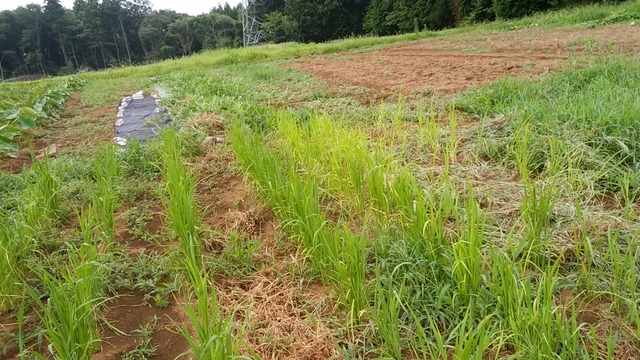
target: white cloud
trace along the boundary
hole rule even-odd
[[[164,9],[170,9],[175,11],[192,15],[196,15],[209,12],[209,10],[219,4],[223,4],[226,2],[233,6],[239,3],[241,0],[208,0],[184,0],[180,1],[172,0],[149,0],[155,10]],[[30,3],[44,4],[44,1],[32,0],[20,0],[8,1],[2,0],[0,3],[0,10],[9,10],[14,9],[19,6],[23,6]],[[61,4],[65,7],[72,8],[74,0],[61,0]]]

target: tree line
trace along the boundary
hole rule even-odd
[[[206,49],[229,48],[242,46],[242,32],[241,5],[227,5],[214,7],[209,13],[196,16],[178,13],[171,10],[153,10],[148,0],[75,0],[72,10],[62,7],[58,0],[46,0],[44,5],[32,4],[0,12],[0,79],[26,75],[61,75],[73,73],[80,69],[97,69],[156,61],[188,55]],[[292,41],[303,42],[318,42],[365,34],[388,35],[429,29],[433,30],[454,27],[466,21],[478,22],[521,17],[532,13],[577,3],[613,1],[617,0],[260,0],[256,15],[261,20],[264,41],[275,43]]]

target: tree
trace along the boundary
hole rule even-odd
[[[21,63],[19,47],[20,43],[20,33],[17,26],[14,13],[10,11],[2,11],[0,14],[0,49],[2,49],[0,55],[0,79],[4,80],[6,76],[13,76],[15,70]]]
[[[212,12],[208,14],[199,15],[195,20],[195,31],[197,39],[202,49],[212,49],[228,47],[232,46],[234,37],[238,26],[242,25],[228,15]]]
[[[145,59],[153,61],[161,60],[173,57],[180,54],[180,44],[174,36],[170,36],[168,27],[182,16],[174,11],[166,10],[160,10],[145,15],[141,23],[138,33],[142,48],[145,54]]]
[[[242,46],[241,5],[219,5],[210,12],[195,17],[166,10],[152,11],[149,0],[75,0],[72,11],[61,6],[61,0],[43,0],[44,6],[31,4],[0,13],[0,79],[27,74],[70,74],[80,67],[99,68],[159,60],[191,54],[200,50]],[[600,2],[616,2],[621,0],[263,0],[257,10],[257,16],[263,23],[264,40],[276,43],[290,41],[319,42],[361,34],[365,32],[384,35],[457,26],[463,21],[482,21],[523,16],[534,12],[577,3]]]
[[[184,55],[191,55],[193,49],[193,45],[195,37],[194,29],[196,24],[195,19],[186,15],[178,19],[169,25],[169,34],[177,39],[180,44],[182,53]]]
[[[262,29],[265,41],[272,43],[281,43],[291,41],[297,41],[297,30],[298,24],[280,11],[276,11],[266,15],[266,19],[264,20]]]
[[[300,41],[309,42],[319,42],[363,33],[363,21],[369,0],[286,0],[283,14],[286,16],[290,23],[296,24],[297,29],[296,36]]]

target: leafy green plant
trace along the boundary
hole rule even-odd
[[[15,141],[23,132],[36,129],[38,125],[44,121],[49,121],[58,119],[60,110],[73,91],[82,85],[84,81],[78,78],[70,78],[58,86],[47,89],[48,88],[41,86],[35,86],[26,94],[22,94],[3,92],[3,99],[0,103],[0,154],[19,150]]]
[[[111,281],[116,288],[123,288],[142,292],[144,295],[143,300],[146,302],[153,302],[159,307],[164,308],[169,306],[172,294],[178,291],[180,286],[180,279],[174,268],[169,257],[156,254],[150,254],[146,252],[141,252],[135,257],[123,256],[116,261]]]
[[[228,277],[247,276],[256,270],[256,252],[259,247],[259,243],[256,239],[241,235],[236,230],[229,233],[229,240],[218,259],[213,263],[213,272],[224,272]]]
[[[157,316],[154,315],[151,321],[143,325],[138,329],[132,332],[139,334],[142,338],[135,349],[122,353],[119,358],[121,360],[145,360],[153,358],[156,352],[157,346],[152,344],[153,336],[158,320]]]
[[[151,209],[148,204],[143,204],[138,206],[134,206],[126,210],[122,215],[122,219],[127,225],[130,233],[137,238],[146,241],[153,241],[158,239],[159,235],[150,233],[148,229],[148,225],[154,218],[154,213]]]

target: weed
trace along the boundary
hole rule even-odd
[[[119,360],[144,360],[153,358],[156,352],[157,346],[152,344],[154,330],[155,330],[158,319],[155,315],[151,321],[132,332],[139,334],[142,338],[135,349],[124,352],[119,356]]]
[[[154,218],[154,213],[148,205],[134,206],[128,209],[122,215],[122,219],[126,224],[130,233],[136,238],[146,241],[152,242],[158,238],[158,234],[151,234],[148,229],[148,225]]]
[[[229,240],[221,254],[216,260],[213,265],[213,272],[223,272],[228,276],[232,278],[239,276],[247,276],[256,270],[256,252],[259,247],[259,242],[255,239],[246,237],[239,234],[235,231],[229,233]]]
[[[545,246],[548,242],[553,210],[557,201],[557,190],[553,184],[540,185],[535,182],[525,183],[522,201],[520,206],[521,218],[524,224],[524,231],[525,235],[516,247],[513,252],[516,257],[524,255],[528,259],[539,259],[544,257]]]
[[[558,74],[533,82],[514,79],[508,79],[480,89],[471,91],[462,96],[458,104],[464,109],[479,116],[504,114],[508,119],[506,127],[485,132],[485,137],[493,139],[502,145],[516,143],[509,152],[495,155],[500,160],[506,159],[511,164],[514,158],[522,174],[524,164],[531,170],[539,170],[546,164],[552,164],[552,172],[557,173],[561,164],[575,168],[582,172],[589,171],[590,179],[596,190],[613,190],[612,185],[619,176],[636,168],[640,154],[640,149],[634,139],[639,136],[637,127],[632,126],[632,122],[638,90],[634,85],[640,78],[636,60],[615,59],[607,62],[598,61],[592,66],[584,68],[570,68]],[[553,148],[543,142],[544,138],[554,138]],[[530,139],[524,145],[522,137]],[[523,163],[525,152],[526,147],[527,161]]]
[[[390,276],[391,280],[386,285],[382,282],[383,276],[376,274],[375,278],[376,280],[374,294],[374,300],[375,308],[373,311],[373,320],[376,326],[375,332],[380,338],[385,347],[384,351],[386,355],[390,356],[395,359],[402,358],[403,339],[402,330],[400,319],[402,308],[402,304],[404,284],[401,283],[399,287],[395,290],[393,280],[394,274]]]
[[[169,257],[141,252],[134,259],[124,255],[121,262],[116,262],[111,281],[116,288],[122,288],[140,291],[144,294],[144,301],[149,302],[153,301],[158,307],[168,307],[173,293],[178,291],[179,287],[178,277],[171,265]]]
[[[484,222],[480,215],[480,211],[478,205],[475,200],[472,189],[469,189],[469,196],[466,207],[466,221],[458,219],[458,237],[456,242],[453,246],[454,264],[452,269],[457,280],[458,290],[461,296],[465,297],[467,303],[471,303],[474,297],[478,296],[482,283],[483,269],[481,249],[484,239]]]

